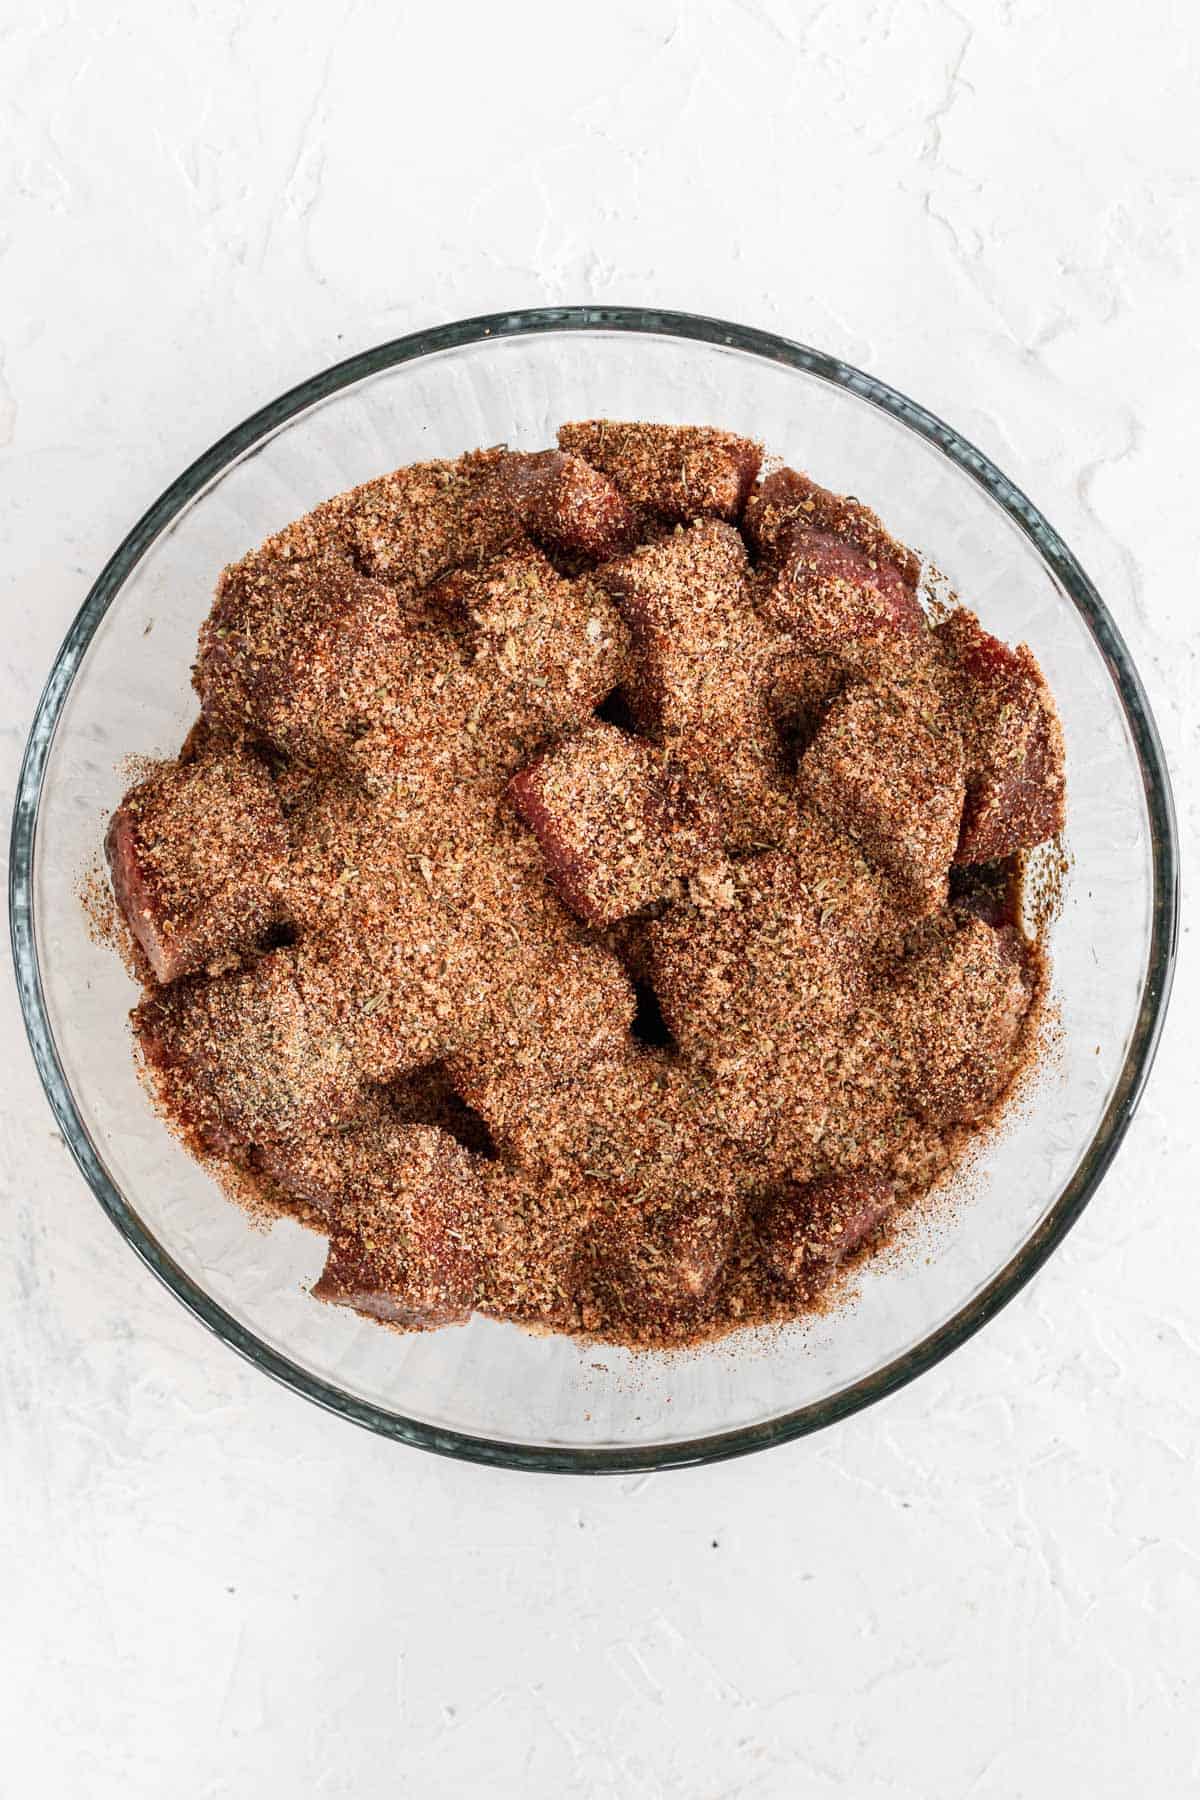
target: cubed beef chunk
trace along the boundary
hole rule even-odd
[[[476,1309],[483,1314],[518,1321],[535,1329],[578,1329],[579,1242],[587,1227],[590,1205],[586,1184],[568,1185],[541,1170],[533,1175],[496,1161],[483,1172],[484,1205],[481,1220],[484,1251]]]
[[[651,982],[673,1036],[688,1054],[715,1070],[727,1058],[749,1052],[764,1064],[774,1062],[799,1031],[846,1017],[858,1004],[881,917],[880,883],[853,845],[815,819],[804,821],[789,852],[768,852],[727,865],[720,879],[692,881],[687,903],[676,905],[647,927]]]
[[[470,948],[427,945],[402,959],[372,934],[369,919],[350,917],[347,948],[331,962],[322,944],[304,941],[275,951],[235,974],[207,980],[187,979],[135,1010],[135,1032],[171,1114],[181,1118],[205,1147],[227,1154],[263,1142],[290,1140],[339,1124],[359,1107],[365,1082],[383,1082],[435,1060],[480,1018],[488,970],[470,971]]]
[[[747,504],[743,529],[761,561],[769,565],[772,558],[784,551],[799,529],[828,535],[859,551],[878,575],[885,566],[896,574],[905,588],[915,591],[920,575],[920,558],[889,534],[876,515],[857,499],[832,493],[796,470],[784,466],[763,478]]]
[[[740,1199],[732,1185],[714,1180],[679,1196],[630,1203],[620,1199],[598,1204],[590,1220],[585,1285],[620,1293],[622,1304],[685,1312],[703,1300],[715,1286],[728,1256],[740,1211]]]
[[[262,556],[248,558],[224,572],[212,611],[202,627],[194,680],[206,713],[218,725],[265,741],[285,754],[316,764],[339,758],[361,731],[411,711],[414,693],[430,696],[460,662],[456,645],[431,627],[415,628],[402,618],[394,593],[384,583],[361,576],[344,559],[331,554],[294,562]]]
[[[553,1167],[568,1161],[589,1186],[589,1214],[578,1257],[584,1322],[609,1310],[616,1295],[621,1309],[647,1304],[671,1314],[692,1308],[712,1290],[727,1256],[742,1207],[742,1198],[728,1156],[716,1153],[723,1140],[713,1128],[713,1097],[702,1077],[666,1056],[630,1045],[597,1064],[592,1078],[560,1094],[557,1118],[546,1121],[526,1145],[530,1162]]]
[[[366,1179],[352,1190],[330,1222],[328,1258],[313,1295],[409,1330],[465,1323],[473,1307],[478,1279],[482,1191],[477,1167],[468,1152],[449,1135],[429,1126],[396,1126],[377,1148]]]
[[[250,1166],[263,1184],[266,1199],[306,1216],[329,1217],[344,1201],[353,1186],[363,1187],[385,1154],[389,1138],[401,1122],[382,1089],[365,1089],[353,1113],[336,1125],[287,1137],[272,1136],[256,1142],[250,1154]]]
[[[670,892],[678,880],[705,860],[719,858],[721,846],[719,820],[714,799],[703,783],[690,785],[657,747],[597,720],[518,773],[508,787],[515,808],[536,834],[550,873],[566,904],[591,924],[604,927]]]
[[[446,1058],[447,1075],[456,1092],[484,1121],[493,1140],[501,1149],[510,1147],[515,1133],[558,1091],[625,1040],[637,1007],[630,979],[616,957],[598,945],[580,943],[540,957],[515,956],[504,981],[496,983],[485,1018],[471,1037]]]
[[[862,1171],[851,1175],[830,1177],[794,1186],[771,1200],[756,1221],[758,1238],[772,1273],[791,1288],[812,1291],[822,1286],[840,1263],[862,1247],[880,1227],[894,1205],[894,1185],[889,1178]]]
[[[576,454],[607,475],[633,504],[672,521],[687,522],[706,514],[737,521],[758,473],[762,455],[761,444],[726,431],[704,427],[593,420],[563,425],[557,435],[561,449]]]
[[[685,770],[703,776],[721,799],[725,840],[736,849],[771,840],[785,806],[782,793],[782,752],[768,705],[771,664],[779,642],[750,605],[745,549],[736,530],[718,520],[704,519],[601,569],[599,577],[632,628],[635,666],[623,689],[638,725],[656,738]]]
[[[715,520],[701,520],[604,567],[598,576],[633,630],[636,652],[648,665],[640,671],[635,695],[644,725],[663,723],[662,710],[671,707],[675,674],[681,681],[689,668],[698,672],[712,659],[720,643],[752,620],[745,548],[736,529]]]
[[[876,560],[849,540],[804,526],[793,526],[783,536],[760,593],[763,617],[803,648],[820,654],[852,652],[862,643],[924,633],[924,615],[915,593],[893,563]]]
[[[912,1110],[932,1124],[941,1126],[972,1121],[983,1115],[1009,1084],[1015,1071],[1021,1028],[1031,1000],[1031,985],[1025,967],[1019,935],[1011,928],[994,929],[978,918],[934,921],[925,940],[901,966],[889,1003],[902,1065],[902,1084]]]
[[[427,931],[444,932],[419,860],[430,837],[430,796],[421,783],[411,792],[401,779],[405,762],[388,760],[386,781],[382,776],[383,752],[381,748],[364,783],[334,777],[315,787],[291,819],[292,851],[287,865],[276,878],[280,910],[306,935],[336,934],[346,938],[353,922],[361,932],[367,919],[372,933],[380,936],[391,918],[402,917]]]
[[[967,773],[966,802],[954,861],[972,865],[1008,856],[1054,837],[1065,825],[1064,744],[1055,704],[1036,661],[1026,645],[1011,649],[982,628],[974,615],[964,609],[951,613],[936,630],[947,658],[952,699],[957,707],[966,751]]]
[[[715,1116],[725,1135],[767,1157],[772,1167],[804,1166],[823,1127],[831,1052],[839,1030],[862,996],[881,915],[880,885],[852,844],[839,839],[818,820],[800,820],[794,845],[800,854],[772,852],[738,861],[722,871],[701,870],[689,883],[689,899],[646,927],[650,951],[649,979],[680,1052],[712,1078]]]
[[[525,748],[551,733],[582,721],[619,681],[629,655],[629,632],[608,597],[590,578],[564,579],[531,544],[514,548],[477,569],[457,571],[443,578],[430,593],[436,603],[456,613],[465,623],[479,701],[468,717],[471,735],[486,738],[494,764],[506,744]]]
[[[133,1014],[135,1032],[146,1064],[170,1115],[181,1122],[204,1148],[222,1154],[246,1150],[256,1143],[315,1135],[342,1122],[356,1110],[362,1099],[361,1062],[354,1047],[338,1034],[336,996],[320,970],[297,949],[281,949],[233,975],[212,979],[189,979],[142,1003]]]
[[[535,453],[510,453],[502,460],[497,477],[499,487],[529,536],[550,550],[566,555],[604,560],[622,553],[636,540],[636,518],[626,498],[603,473],[577,455],[549,450]]]
[[[798,776],[801,799],[859,842],[868,858],[891,877],[906,905],[918,916],[935,911],[946,902],[949,869],[958,837],[964,793],[961,741],[952,717],[921,697],[895,689],[851,688],[835,700],[801,762]]]
[[[450,811],[440,815],[440,838],[409,817],[407,797],[372,796],[332,780],[293,822],[294,851],[281,886],[281,906],[295,923],[312,964],[327,954],[341,974],[337,998],[343,1034],[355,1045],[368,1078],[382,1082],[430,1061],[480,1028],[499,969],[513,954],[514,928],[507,923],[507,907],[518,907],[523,893],[518,874],[470,852],[467,834],[474,834],[476,850],[487,843],[486,813],[469,813],[460,836]],[[395,921],[404,920],[404,944],[395,943]]]
[[[271,881],[286,857],[287,839],[284,818],[271,780],[260,760],[230,748],[224,755],[204,753],[189,761],[164,764],[131,790],[113,816],[105,841],[115,900],[159,983],[168,983],[196,970],[225,966],[259,946],[275,914]]]
[[[546,951],[535,960],[522,953],[508,985],[493,994],[478,1039],[478,1054],[489,1056],[496,1067],[523,1065],[531,1086],[553,1071],[559,1075],[584,1069],[606,1048],[628,1032],[636,1006],[630,981],[618,958],[598,944],[578,942]]]
[[[521,525],[497,478],[504,461],[504,451],[496,449],[468,454],[452,461],[440,460],[413,464],[367,482],[329,502],[263,545],[265,554],[303,560],[330,546],[347,555],[360,570],[389,584],[401,597],[414,595],[447,570],[477,562],[521,537]]]

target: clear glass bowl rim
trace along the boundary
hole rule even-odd
[[[544,1472],[619,1473],[693,1465],[750,1453],[821,1429],[892,1393],[946,1357],[999,1312],[1055,1250],[1094,1194],[1121,1143],[1145,1086],[1161,1036],[1173,976],[1179,920],[1179,854],[1171,786],[1162,746],[1142,683],[1112,617],[1079,562],[1035,506],[987,457],[932,413],[882,382],[835,357],[775,334],[693,314],[624,307],[564,306],[485,315],[410,334],[356,354],[314,375],[255,412],[190,465],[137,522],[96,579],[61,646],[34,716],[22,764],[13,816],[9,890],[11,935],[18,991],[34,1061],[65,1141],[100,1204],[141,1259],[206,1327],[254,1365],[319,1406],[395,1441],[486,1465]],[[314,1376],[267,1345],[211,1299],[168,1255],[113,1184],[81,1118],[56,1049],[41,983],[34,920],[34,852],[42,787],[58,720],[91,639],[135,564],[181,510],[225,467],[314,403],[391,366],[488,339],[589,331],[670,336],[737,350],[806,372],[863,398],[925,439],[987,491],[1032,543],[1083,617],[1117,689],[1138,759],[1150,823],[1153,893],[1147,974],[1138,1016],[1110,1103],[1070,1183],[1018,1253],[957,1313],[900,1357],[836,1394],[760,1423],[677,1443],[621,1448],[515,1444],[462,1434],[371,1405]]]

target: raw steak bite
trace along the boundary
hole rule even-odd
[[[112,818],[105,841],[115,899],[159,982],[167,983],[196,970],[226,966],[260,945],[275,912],[269,881],[287,857],[287,835],[280,805],[268,774],[259,760],[232,749],[221,755],[202,754],[192,761],[164,765],[130,791]]]
[[[516,1320],[532,1328],[561,1329],[578,1328],[578,1245],[587,1223],[591,1201],[586,1189],[528,1175],[497,1162],[483,1171],[484,1204],[481,1216],[481,1276],[475,1309],[486,1315]]]
[[[328,1258],[313,1295],[380,1320],[412,1329],[465,1323],[473,1307],[478,1279],[482,1191],[475,1160],[448,1134],[425,1126],[396,1126],[376,1148],[378,1153],[330,1221]]]
[[[703,786],[690,787],[657,747],[598,720],[522,770],[508,785],[514,806],[536,835],[552,877],[566,903],[588,923],[604,927],[670,892],[681,876],[720,853],[720,834],[715,804]]]
[[[609,1032],[626,1029],[635,1007],[632,991],[621,965],[605,949],[571,938],[572,922],[558,905],[554,929],[540,936],[521,915],[522,883],[490,879],[485,860],[460,859],[453,843],[444,862],[435,854],[416,858],[422,893],[412,892],[405,925],[413,936],[400,948],[393,943],[385,915],[351,907],[344,924],[345,940],[332,959],[342,978],[342,1030],[370,1080],[387,1081],[431,1061],[445,1061],[454,1086],[491,1126],[491,1117],[457,1081],[458,1058],[468,1059],[485,1069],[520,1064],[529,1078],[540,1066],[582,1064]]]
[[[886,567],[908,589],[915,591],[920,575],[920,557],[893,538],[871,510],[852,497],[838,495],[821,487],[800,472],[784,466],[765,477],[747,503],[743,531],[760,558],[766,562],[786,549],[798,529],[828,535],[859,551],[878,578]]]
[[[467,627],[479,702],[469,716],[473,735],[525,744],[584,719],[619,681],[629,655],[629,632],[606,594],[588,577],[568,581],[558,574],[540,551],[527,544],[512,549],[476,570],[454,572],[430,590],[432,600],[461,618]]]
[[[727,865],[719,879],[696,878],[689,885],[689,899],[649,925],[650,980],[672,1033],[683,1051],[716,1072],[726,1060],[749,1053],[765,1064],[776,1060],[799,1033],[845,1018],[858,1004],[881,919],[880,884],[855,847],[815,820],[805,819],[788,853],[771,852]]]
[[[404,467],[341,495],[263,547],[268,553],[282,548],[292,555],[308,555],[329,536],[350,555],[357,567],[406,594],[423,588],[444,572],[494,554],[521,535],[520,523],[496,478],[505,454],[497,449],[472,453],[452,461],[432,461]]]
[[[671,1313],[690,1309],[703,1300],[716,1283],[726,1261],[741,1210],[740,1197],[733,1183],[712,1182],[675,1197],[656,1198],[629,1203],[619,1199],[598,1203],[590,1224],[584,1289],[605,1291],[609,1307],[615,1291],[622,1305],[633,1308],[660,1307]]]
[[[560,1171],[571,1166],[588,1186],[590,1211],[580,1246],[580,1287],[586,1328],[616,1309],[633,1317],[648,1306],[672,1317],[694,1307],[715,1286],[743,1205],[735,1167],[726,1154],[713,1154],[723,1140],[713,1128],[712,1095],[691,1071],[654,1052],[626,1046],[597,1065],[598,1078],[567,1089],[553,1119],[528,1139],[530,1164]]]
[[[634,1016],[635,1000],[629,978],[617,958],[599,945],[582,941],[532,960],[523,952],[515,958],[508,985],[494,994],[479,1036],[478,1056],[488,1058],[496,1068],[519,1068],[530,1085],[580,1071],[627,1032]]]
[[[732,864],[722,871],[703,870],[689,882],[689,900],[647,926],[651,985],[681,1053],[713,1080],[715,1114],[725,1135],[767,1157],[772,1168],[807,1167],[826,1115],[829,1062],[846,1021],[862,995],[875,938],[883,923],[878,882],[854,848],[815,820],[801,819],[795,832],[799,855],[772,852]]]
[[[782,535],[761,588],[761,611],[769,623],[795,640],[800,648],[823,654],[852,653],[864,645],[917,636],[925,631],[924,615],[914,591],[893,563],[875,559],[849,540],[808,526],[792,525]]]
[[[314,764],[337,760],[366,728],[412,709],[414,692],[433,696],[460,659],[453,641],[429,629],[413,629],[402,620],[393,591],[385,585],[357,574],[351,565],[335,555],[294,562],[252,556],[224,572],[213,609],[201,629],[194,681],[206,713],[220,727],[264,740],[283,753]]]
[[[610,478],[632,503],[670,520],[686,522],[706,514],[737,521],[757,476],[762,457],[761,444],[715,428],[594,420],[563,425],[558,434],[560,449],[579,455]]]
[[[1055,836],[1065,825],[1064,744],[1055,704],[1036,661],[1026,645],[1011,649],[982,628],[974,614],[959,609],[944,620],[935,633],[947,654],[951,692],[962,724],[967,766],[967,792],[955,861],[963,865],[1006,857]]]
[[[549,450],[536,453],[510,453],[504,457],[497,475],[498,486],[525,530],[539,543],[561,553],[604,560],[623,552],[636,540],[636,519],[625,497],[604,474],[577,455]]]
[[[285,889],[288,912],[317,948],[327,945],[343,976],[346,1026],[370,1079],[385,1080],[449,1052],[468,1054],[481,1044],[484,1067],[507,1048],[582,1060],[590,1039],[617,1018],[626,1030],[635,1002],[620,963],[603,949],[579,942],[579,930],[550,889],[537,847],[499,801],[459,790],[415,836],[405,797],[396,810],[386,796],[352,795],[334,781],[295,827],[296,846]],[[395,942],[396,920],[405,922],[402,942]]]
[[[553,1105],[552,1096],[606,1054],[612,1054],[628,1033],[637,1006],[630,981],[618,959],[600,946],[583,943],[542,959],[515,954],[505,976],[496,983],[487,1016],[469,1039],[446,1058],[447,1077],[463,1101],[483,1119],[494,1142],[503,1150],[511,1147],[514,1132],[536,1115],[539,1106]]]
[[[744,544],[735,528],[719,521],[706,519],[696,522],[605,566],[598,574],[603,585],[612,595],[635,635],[635,650],[658,660],[674,650],[695,660],[711,655],[717,633],[753,617],[747,582],[747,562]],[[652,682],[655,670],[649,670],[646,679]],[[661,699],[661,683],[655,697]]]
[[[347,780],[331,779],[315,789],[291,817],[292,854],[274,878],[279,912],[304,935],[345,934],[351,921],[372,914],[376,932],[396,915],[415,918],[418,909],[427,905],[428,893],[415,859],[424,842],[428,818],[423,806],[408,806],[405,790],[376,794]]]
[[[847,1176],[829,1177],[797,1186],[772,1200],[757,1220],[757,1234],[771,1271],[789,1287],[812,1291],[824,1285],[837,1266],[866,1242],[889,1214],[894,1204],[894,1185],[888,1178],[863,1172]]]
[[[493,449],[464,456],[454,461],[412,465],[361,487],[350,495],[355,558],[364,570],[392,584],[421,588],[445,571],[493,554],[519,535],[519,524],[496,477],[504,460],[504,452]]]
[[[274,1138],[254,1145],[250,1158],[252,1170],[264,1183],[266,1199],[307,1216],[327,1217],[342,1203],[354,1182],[363,1185],[399,1121],[381,1089],[366,1090],[354,1112],[335,1127],[285,1139]]]
[[[972,1121],[983,1115],[1011,1080],[1019,1034],[1032,998],[1017,933],[1011,929],[996,930],[977,918],[968,918],[953,925],[937,921],[927,941],[903,964],[888,1001],[902,1068],[902,1083],[914,1112],[930,1123],[941,1126]]]
[[[571,928],[544,881],[534,846],[526,869],[518,857],[499,861],[506,839],[481,799],[460,787],[430,808],[417,804],[406,789],[370,791],[333,779],[292,820],[292,854],[277,880],[280,910],[305,940],[327,948],[361,989],[362,1004],[374,1003],[376,1023],[390,1022],[394,1009],[417,1008],[421,991],[445,1007],[446,1038],[477,1021],[497,959],[511,953],[547,949],[558,913],[563,937]],[[396,922],[403,920],[404,942],[395,942]],[[515,837],[521,828],[505,820]],[[395,1071],[381,1068],[380,1080]]]
[[[602,568],[598,577],[613,596],[634,635],[634,669],[623,687],[637,723],[661,741],[681,767],[704,775],[722,800],[725,836],[734,847],[745,848],[774,836],[773,813],[781,811],[783,753],[767,706],[771,663],[780,643],[750,606],[745,549],[735,529],[717,520],[706,519]]]
[[[134,1031],[166,1110],[206,1149],[222,1155],[260,1143],[289,1141],[323,1132],[351,1116],[362,1101],[361,1064],[354,1051],[338,1034],[333,993],[296,949],[282,949],[234,975],[208,980],[188,980],[141,1004],[133,1014]]]
[[[449,887],[444,899],[469,926],[469,935],[479,944],[481,953],[496,962],[498,991],[503,994],[514,960],[532,970],[578,950],[582,935],[578,923],[564,906],[549,876],[537,841],[512,810],[505,788],[498,785],[485,806],[478,806],[458,819],[449,845],[460,872],[458,883]],[[475,836],[465,836],[471,826]]]
[[[503,994],[511,984],[511,964],[534,964],[577,944],[580,931],[551,888],[537,844],[510,812],[499,785],[462,780],[424,792],[409,785],[407,759],[393,763],[394,787],[386,778],[382,753],[373,763],[370,783],[360,788],[337,778],[326,783],[292,822],[293,848],[287,871],[279,879],[281,906],[303,935],[323,944],[350,969],[381,970],[380,991],[387,993],[405,977],[424,982],[445,1006],[460,1033],[478,1020],[488,992]]]
[[[890,876],[904,905],[918,916],[937,910],[947,899],[949,867],[956,847],[964,797],[961,741],[952,719],[917,693],[859,687],[847,690],[834,702],[800,764],[798,782],[802,799],[859,842],[868,858]]]
[[[261,547],[233,567],[238,572],[266,564],[322,561],[331,557],[389,584],[401,610],[419,618],[423,611],[419,592],[444,572],[494,554],[523,535],[519,519],[496,479],[505,452],[494,449],[470,453],[457,459],[417,463],[376,478],[324,502],[267,539]]]

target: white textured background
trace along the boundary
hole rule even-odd
[[[1187,934],[1173,1017],[1154,1082],[1118,1164],[1064,1250],[998,1322],[915,1387],[820,1438],[714,1470],[604,1483],[491,1474],[379,1443],[275,1388],[206,1336],[136,1263],[99,1212],[52,1128],[5,983],[0,1044],[0,1795],[124,1800],[479,1795],[611,1800],[886,1800],[1171,1800],[1200,1791],[1200,1255],[1196,1243],[1199,969]],[[328,4],[0,3],[0,751],[6,796],[41,681],[92,576],[133,519],[192,456],[253,407],[342,353],[444,318],[547,301],[653,302],[780,329],[867,366],[963,428],[1034,496],[1101,584],[1148,682],[1176,775],[1185,847],[1196,848],[1200,240],[1196,112],[1200,23],[1187,0],[1145,0],[1111,14],[1087,0],[611,1],[601,6]]]

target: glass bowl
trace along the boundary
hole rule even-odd
[[[266,1372],[330,1410],[400,1441],[493,1464],[566,1471],[632,1470],[694,1463],[758,1449],[821,1427],[896,1389],[963,1342],[1013,1296],[1063,1238],[1108,1168],[1146,1080],[1167,1005],[1177,918],[1176,845],[1167,772],[1144,692],[1112,620],[1077,561],[1034,507],[986,458],[918,405],[835,359],[774,336],[703,318],[611,308],[561,308],[476,319],[393,341],[326,370],[253,415],[181,475],[134,528],[94,585],[57,658],[31,730],[12,831],[11,916],[20,993],[37,1066],[65,1138],[101,1204],[142,1259],[209,1328]],[[560,420],[599,415],[719,424],[754,436],[834,489],[861,494],[901,538],[923,550],[999,636],[1031,644],[1060,703],[1068,750],[1068,870],[1052,937],[1058,1048],[954,1201],[913,1216],[900,1251],[865,1268],[852,1301],[800,1328],[746,1334],[686,1355],[638,1356],[477,1319],[464,1329],[404,1337],[312,1300],[305,1291],[323,1261],[322,1240],[289,1222],[256,1229],[170,1137],[137,1083],[126,1016],[136,994],[115,955],[90,939],[78,889],[127,780],[123,757],[175,752],[196,711],[188,672],[219,569],[321,499],[396,465],[500,442],[530,448],[550,443]]]

